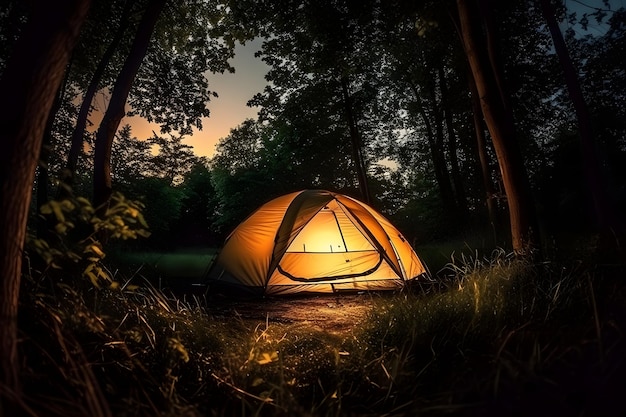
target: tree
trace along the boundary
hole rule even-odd
[[[256,96],[252,103],[263,106],[261,118],[280,117],[281,111],[289,109],[284,105],[286,100],[291,105],[298,103],[306,109],[306,100],[300,101],[295,97],[309,95],[314,90],[324,95],[316,100],[325,100],[327,106],[322,115],[333,122],[337,141],[346,141],[348,145],[345,151],[351,158],[354,186],[358,188],[362,199],[368,199],[367,172],[371,162],[368,150],[371,122],[367,119],[366,114],[373,102],[374,93],[370,81],[374,75],[376,66],[372,61],[377,59],[375,50],[369,48],[372,8],[376,8],[376,2],[347,2],[340,0],[328,0],[322,3],[306,1],[298,5],[278,2],[270,4],[245,4],[238,9],[244,16],[258,22],[266,39],[261,56],[272,67],[266,77],[272,84],[261,94]],[[301,132],[312,136],[317,137],[313,123],[311,132]],[[338,126],[343,127],[343,132],[339,132]],[[346,148],[337,144],[334,148]]]
[[[212,73],[235,72],[227,61],[234,56],[235,42],[250,39],[252,30],[247,22],[240,24],[233,22],[229,3],[222,1],[185,0],[176,2],[168,2],[166,10],[157,23],[153,41],[135,80],[128,102],[130,115],[138,115],[149,121],[160,124],[160,133],[172,133],[176,132],[180,135],[190,135],[193,129],[202,130],[202,118],[210,116],[207,103],[218,94],[211,91],[206,75]]]
[[[415,100],[414,105],[422,119],[426,134],[425,134],[430,152],[435,178],[439,188],[443,209],[449,213],[449,217],[452,218],[454,212],[455,200],[445,156],[444,140],[441,110],[437,102],[433,78],[423,83],[427,85],[425,94],[421,94],[415,82],[409,81],[415,96]],[[428,109],[424,103],[427,99]],[[426,95],[426,99],[422,95]]]
[[[0,81],[0,133],[4,149],[0,157],[1,182],[0,195],[0,379],[3,396],[12,393],[14,400],[19,398],[20,392],[17,351],[17,318],[22,256],[32,186],[46,122],[82,24],[86,17],[90,1],[62,0],[56,2],[38,1],[33,3],[33,13],[22,33]]]
[[[221,2],[207,2],[203,0],[190,0],[176,3],[163,0],[150,0],[138,28],[130,51],[115,84],[107,110],[96,136],[96,145],[94,175],[94,201],[98,204],[105,203],[111,190],[110,177],[110,143],[121,118],[126,114],[124,104],[129,103],[129,115],[140,115],[149,121],[158,123],[162,133],[185,135],[190,134],[193,128],[202,129],[201,119],[210,115],[206,104],[214,94],[209,90],[206,75],[208,71],[214,72],[232,70],[227,61],[233,54],[235,39],[247,39],[247,30],[234,29],[228,16],[230,9]],[[164,6],[168,13],[160,13]]]
[[[173,225],[172,230],[176,231],[175,237],[178,245],[191,246],[205,246],[209,245],[218,246],[223,242],[216,239],[213,224],[217,202],[211,178],[211,172],[208,167],[206,161],[197,161],[185,176],[184,181],[180,187],[184,194],[179,220]]]
[[[225,138],[220,139],[217,145],[215,154],[211,160],[211,165],[233,174],[240,170],[256,166],[259,161],[260,151],[262,147],[261,138],[261,126],[252,119],[247,119],[235,128],[231,129],[230,134]]]
[[[498,63],[489,60],[487,43],[480,33],[481,27],[476,25],[480,20],[478,6],[474,0],[457,0],[457,6],[460,23],[460,32],[468,62],[475,82],[480,100],[482,113],[494,145],[507,198],[513,248],[517,254],[527,255],[537,249],[538,232],[529,181],[523,162],[520,150],[516,141],[516,134],[512,115],[506,111],[511,108],[503,101],[502,91],[499,86]]]
[[[458,139],[455,132],[453,107],[452,100],[448,85],[449,81],[446,76],[443,66],[438,66],[437,71],[438,73],[439,89],[441,96],[442,109],[444,112],[445,125],[447,132],[447,137],[450,165],[450,170],[455,192],[456,204],[458,210],[459,218],[463,222],[467,219],[468,209],[464,183],[462,177],[458,154]],[[447,76],[451,79],[453,77]]]
[[[497,209],[495,198],[495,189],[493,184],[491,168],[487,151],[487,146],[480,102],[475,82],[470,72],[468,75],[468,82],[470,90],[473,121],[476,140],[476,147],[479,158],[481,176],[485,194],[485,202],[490,225],[496,237],[498,232]]]
[[[71,137],[71,146],[67,158],[66,167],[61,176],[61,180],[65,186],[72,186],[74,181],[74,177],[78,164],[78,160],[84,145],[84,137],[93,100],[97,92],[108,65],[112,59],[123,37],[129,22],[131,7],[133,2],[126,0],[120,17],[118,26],[112,39],[104,52],[100,58],[83,96],[81,105]]]
[[[149,175],[153,170],[151,164],[152,156],[150,151],[151,145],[148,141],[138,139],[132,135],[131,125],[126,124],[118,132],[112,147],[112,157],[111,161],[112,171],[112,180],[115,187],[124,193],[128,188],[133,186],[133,184]]]
[[[348,87],[349,83],[347,76],[343,75],[340,79],[342,97],[350,135],[350,140],[352,151],[352,157],[355,168],[361,197],[368,205],[371,201],[366,172],[366,168],[363,153],[363,145],[356,118],[355,118],[351,95]]]
[[[621,235],[625,232],[624,226],[606,192],[606,183],[598,158],[591,119],[586,101],[579,82],[578,76],[556,18],[556,11],[549,0],[539,0],[543,14],[545,18],[554,43],[555,50],[559,58],[563,71],[568,91],[576,113],[581,150],[583,167],[589,195],[591,196],[596,221],[602,236],[609,236],[614,233]]]
[[[138,28],[129,54],[115,83],[108,106],[96,134],[94,161],[94,206],[100,210],[105,210],[112,192],[111,177],[111,151],[114,138],[120,123],[125,114],[125,106],[132,84],[147,51],[150,39],[166,0],[150,0],[147,5]]]
[[[380,78],[376,86],[385,92],[378,95],[378,109],[386,114],[386,130],[394,129],[398,132],[382,150],[387,157],[398,163],[398,168],[412,176],[422,171],[428,172],[429,179],[434,179],[437,188],[431,187],[432,181],[419,181],[419,186],[427,186],[440,201],[437,205],[437,215],[442,214],[442,233],[445,225],[457,231],[469,209],[467,191],[468,185],[475,176],[468,161],[472,158],[461,141],[466,135],[463,130],[468,111],[464,101],[464,85],[460,83],[458,74],[464,67],[462,50],[453,35],[454,31],[445,7],[430,3],[384,2],[380,7],[378,36],[374,38],[383,57],[379,70]],[[418,184],[407,184],[408,189]],[[408,140],[415,141],[410,146]]]
[[[184,195],[184,191],[179,187],[173,187],[170,183],[168,179],[155,177],[145,177],[135,181],[125,188],[135,198],[143,203],[145,207],[142,212],[150,230],[150,237],[146,240],[145,245],[155,248],[171,248],[176,243],[173,236],[176,231],[173,227],[177,224],[180,218]]]
[[[228,233],[258,206],[272,198],[281,194],[285,187],[289,188],[292,180],[297,177],[289,165],[298,163],[297,158],[293,158],[293,154],[285,147],[282,141],[278,144],[270,140],[269,147],[265,150],[264,129],[261,124],[251,119],[247,119],[235,129],[231,129],[229,136],[220,140],[216,148],[216,153],[210,161],[212,187],[215,191],[215,220],[213,224],[215,231],[223,235]],[[273,168],[280,165],[280,170]],[[277,144],[277,149],[271,146]]]
[[[153,132],[153,136],[148,139],[148,144],[158,148],[156,155],[152,156],[150,162],[150,176],[161,178],[167,181],[171,185],[178,185],[182,183],[184,178],[194,165],[199,162],[198,157],[194,154],[191,146],[181,142],[184,138],[182,135],[176,136],[170,134],[170,138],[161,137]]]

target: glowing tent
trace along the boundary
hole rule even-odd
[[[390,222],[370,207],[348,196],[321,190],[304,190],[279,197],[263,205],[245,220],[229,235],[208,276],[209,286],[224,284],[267,295],[282,295],[302,293],[329,293],[341,291],[382,290],[399,289],[408,281],[427,274],[426,269],[410,245]]]

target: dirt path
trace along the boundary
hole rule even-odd
[[[373,308],[376,296],[369,294],[343,294],[339,295],[327,295],[292,298],[283,298],[243,301],[223,300],[208,309],[218,317],[228,317],[235,315],[245,320],[254,320],[285,323],[304,324],[331,333],[344,334],[349,332],[366,318],[369,311]]]

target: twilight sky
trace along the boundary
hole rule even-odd
[[[235,58],[229,62],[235,69],[235,73],[213,74],[209,75],[208,80],[210,90],[218,92],[219,98],[212,98],[208,106],[210,110],[210,117],[202,119],[203,127],[202,131],[194,130],[193,135],[185,138],[184,143],[192,146],[197,156],[212,156],[219,139],[228,135],[231,129],[237,126],[247,118],[256,118],[258,109],[247,107],[246,102],[252,98],[257,92],[262,92],[266,84],[264,77],[269,67],[258,58],[254,57],[254,53],[260,49],[262,41],[258,39],[248,43],[244,46],[238,45],[235,50]],[[159,133],[159,128],[157,124],[151,124],[139,117],[125,117],[120,125],[128,124],[132,125],[132,134],[139,139],[146,139],[152,136],[152,131]]]

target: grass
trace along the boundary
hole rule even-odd
[[[28,278],[22,293],[20,316],[22,370],[25,403],[33,415],[48,416],[266,416],[534,415],[623,415],[626,409],[622,400],[625,377],[626,289],[622,267],[583,265],[577,262],[530,265],[516,260],[499,250],[485,257],[456,256],[443,270],[436,285],[411,289],[395,295],[372,298],[373,307],[361,324],[338,335],[299,321],[291,322],[226,314],[196,296],[182,301],[147,284],[133,291],[82,289],[58,282],[44,290]]]
[[[217,254],[217,248],[206,248],[186,249],[171,253],[149,252],[125,252],[113,254],[115,264],[122,268],[129,274],[141,268],[141,275],[149,277],[151,282],[158,288],[176,288],[194,283],[201,282]]]

